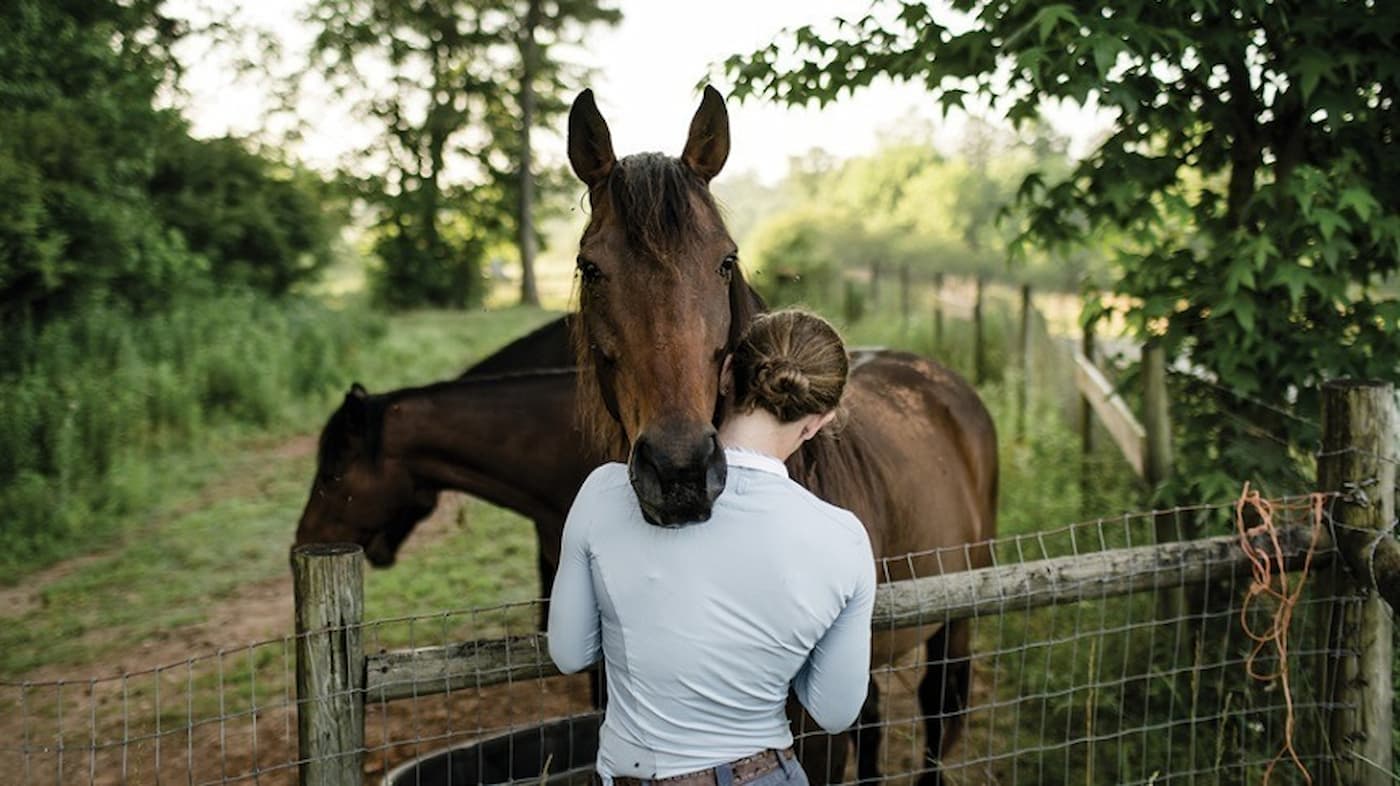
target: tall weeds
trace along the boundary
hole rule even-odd
[[[383,332],[382,322],[360,312],[338,312],[314,302],[299,300],[272,301],[250,295],[235,294],[180,303],[160,313],[140,316],[116,307],[96,306],[38,329],[22,325],[11,329],[0,364],[0,570],[0,575],[91,546],[92,539],[109,534],[107,522],[140,501],[151,484],[151,454],[197,444],[213,428],[236,423],[266,427],[286,417],[292,404],[322,395],[331,386],[344,385],[342,369],[365,341]]]

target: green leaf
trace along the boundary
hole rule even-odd
[[[1309,101],[1320,80],[1325,77],[1330,78],[1332,57],[1310,49],[1298,58],[1298,70],[1304,103]]]
[[[1320,231],[1324,239],[1330,241],[1339,227],[1344,231],[1350,231],[1351,226],[1342,215],[1332,209],[1319,207],[1313,211],[1313,219]]]
[[[1096,36],[1091,45],[1091,49],[1097,71],[1100,77],[1106,76],[1116,63],[1120,47],[1117,41],[1107,36]]]
[[[1227,293],[1234,294],[1243,286],[1250,288],[1255,288],[1254,266],[1249,259],[1238,258],[1230,265],[1227,275],[1225,289]]]
[[[1295,307],[1301,302],[1303,293],[1312,275],[1310,271],[1296,262],[1288,262],[1276,268],[1270,280],[1271,284],[1284,286],[1288,291],[1291,306]]]
[[[1039,41],[1044,44],[1058,23],[1064,22],[1072,26],[1077,24],[1077,20],[1071,6],[1062,4],[1057,4],[1044,7],[1036,14],[1035,22],[1038,26]]]
[[[1338,209],[1351,209],[1362,222],[1370,221],[1371,214],[1380,207],[1368,189],[1361,186],[1354,186],[1345,189],[1341,192],[1338,202]]]

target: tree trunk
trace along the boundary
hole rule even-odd
[[[534,79],[538,68],[535,30],[539,23],[540,11],[540,0],[529,0],[520,39],[522,71],[519,100],[521,113],[522,136],[521,140],[517,221],[519,254],[521,266],[521,301],[523,305],[539,306],[539,299],[534,270],[536,251],[536,240],[533,213],[534,186],[532,172],[531,130],[534,122],[535,104]]]

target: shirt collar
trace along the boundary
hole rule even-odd
[[[733,446],[725,448],[726,461],[729,466],[738,466],[771,473],[786,478],[790,476],[784,463],[775,457],[753,450]]]

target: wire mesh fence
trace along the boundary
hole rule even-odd
[[[1315,775],[1335,756],[1324,733],[1328,718],[1351,707],[1333,697],[1327,674],[1350,655],[1331,632],[1360,597],[1336,572],[1341,566],[1325,533],[1314,550],[1306,583],[1291,573],[1288,591],[1303,587],[1293,604],[1259,588],[1257,571],[1230,533],[1237,511],[1229,503],[1132,514],[1008,538],[991,545],[995,566],[982,572],[883,587],[915,598],[911,612],[877,611],[875,635],[903,641],[874,666],[880,718],[861,721],[879,732],[878,765],[890,783],[910,783],[937,765],[952,783],[1258,783],[1270,769],[1273,783],[1308,783],[1300,764]],[[83,681],[39,681],[0,684],[0,770],[8,783],[295,783],[303,761],[298,744],[297,637],[288,636],[156,668]],[[348,752],[372,783],[414,759],[454,746],[496,737],[496,748],[467,748],[431,767],[400,773],[396,783],[477,783],[558,778],[590,762],[598,728],[588,675],[557,676],[538,634],[537,602],[355,623],[366,654],[367,682],[352,691],[363,704],[363,746]],[[960,618],[971,629],[971,696],[965,711],[919,705],[919,685],[931,663],[940,666],[951,653],[928,650],[921,641]],[[1286,566],[1299,568],[1312,543],[1314,501],[1302,498],[1276,502],[1274,522]],[[964,718],[962,738],[932,763],[924,745],[928,719]],[[886,562],[886,576],[935,576],[948,554],[925,553]],[[1180,527],[1189,519],[1192,530],[1223,534],[1169,554],[1155,544],[1163,524]],[[1286,609],[1292,620],[1282,637],[1263,636]],[[1266,557],[1275,591],[1282,565]],[[816,734],[798,729],[799,743],[816,743]],[[1250,541],[1269,547],[1268,533],[1260,530]],[[853,755],[842,780],[858,777]],[[575,718],[546,732],[540,724]]]

